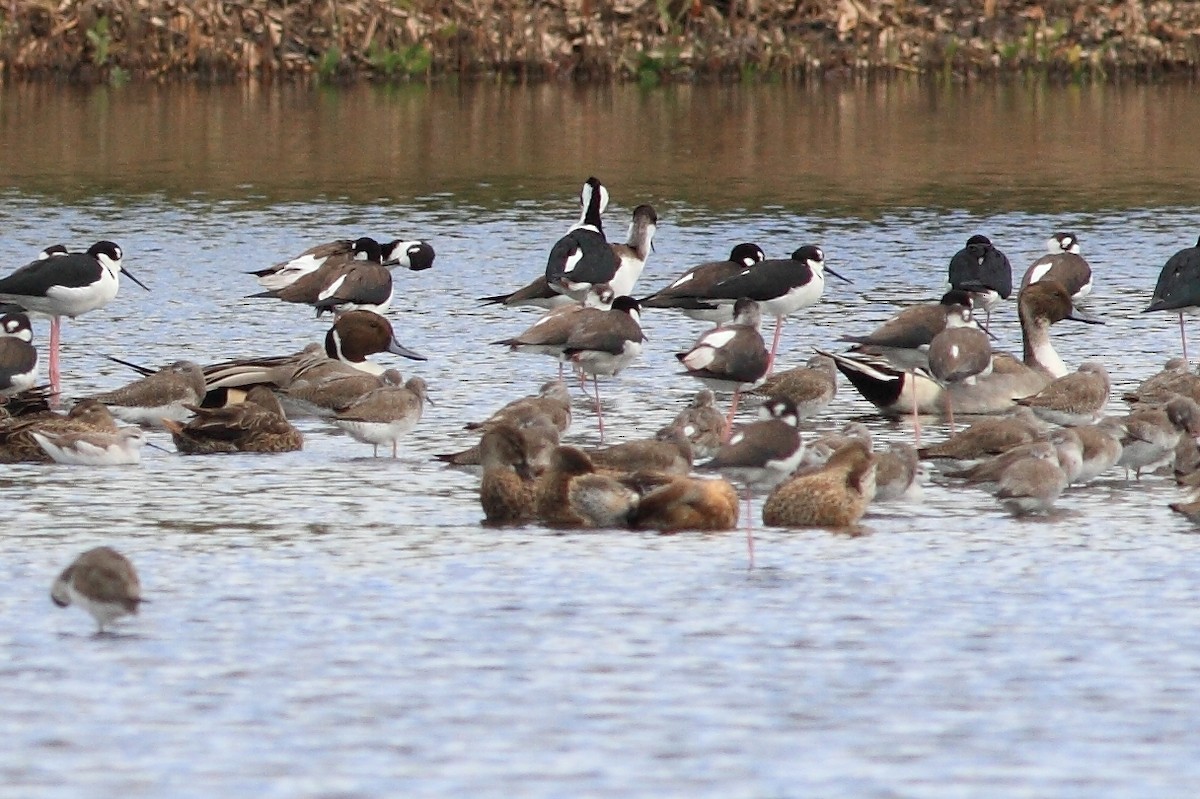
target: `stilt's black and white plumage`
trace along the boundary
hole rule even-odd
[[[985,326],[990,325],[990,312],[1002,301],[1011,296],[1013,288],[1011,263],[1004,253],[996,249],[988,237],[981,235],[973,235],[967,240],[966,245],[951,258],[948,273],[948,287],[952,290],[962,290],[970,293],[975,309],[984,311],[986,315]]]
[[[1092,271],[1086,260],[1082,258],[1077,236],[1071,233],[1059,232],[1050,237],[1046,242],[1047,254],[1039,258],[1027,269],[1021,284],[1021,289],[1042,280],[1056,280],[1064,286],[1075,303],[1089,296],[1092,289]]]
[[[14,312],[0,316],[0,396],[7,396],[21,392],[33,387],[37,380],[38,352],[32,343],[32,330],[29,318],[24,313]]]
[[[608,243],[603,230],[601,217],[608,204],[608,191],[596,177],[589,177],[581,192],[582,215],[579,223],[574,226],[553,246],[547,262],[545,278],[551,289],[581,300],[593,284],[611,283],[619,267],[619,260]]]
[[[765,255],[758,245],[751,243],[742,243],[733,247],[727,260],[702,263],[690,269],[666,287],[642,300],[643,307],[677,309],[690,318],[720,324],[731,320],[733,313],[732,304],[718,302],[708,294],[714,286],[765,260]]]
[[[1178,313],[1181,339],[1184,361],[1188,361],[1188,354],[1183,316],[1185,312],[1195,313],[1200,307],[1200,239],[1197,245],[1180,250],[1171,257],[1162,268],[1149,305],[1144,311],[1174,311]]]
[[[64,316],[72,318],[107,305],[118,293],[123,254],[121,247],[110,241],[98,241],[84,253],[69,253],[59,245],[44,251],[38,259],[22,267],[0,280],[0,302],[16,305],[30,313],[50,317],[51,324],[49,373],[52,389],[56,393],[60,391],[61,381],[59,368],[60,319]],[[126,275],[145,290],[149,289],[125,269]]]
[[[758,303],[749,299],[742,299],[735,304],[733,321],[720,325],[701,336],[689,351],[675,355],[686,369],[686,374],[695,378],[714,390],[733,391],[733,397],[726,421],[724,438],[727,438],[741,393],[761,384],[767,373],[769,358],[760,330],[761,316]]]

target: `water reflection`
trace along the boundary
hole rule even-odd
[[[761,207],[869,215],[900,206],[981,210],[1072,211],[1191,203],[1200,188],[1200,153],[1191,134],[1200,122],[1200,96],[1185,86],[1050,86],[1036,81],[981,86],[913,81],[841,86],[672,86],[647,91],[636,87],[490,86],[307,88],[292,86],[66,88],[42,84],[0,86],[0,171],[11,184],[68,198],[113,193],[162,192],[175,199],[196,194],[262,203],[325,197],[498,207],[568,195],[587,173],[598,173],[619,195],[636,187],[647,202],[696,204],[724,210]]]

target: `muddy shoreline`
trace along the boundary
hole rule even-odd
[[[7,79],[38,79],[75,82],[180,81],[232,82],[249,79],[350,81],[545,80],[668,82],[708,80],[784,80],[917,74],[963,79],[1031,75],[1078,81],[1193,79],[1200,73],[1200,3],[1039,3],[1005,1],[914,3],[901,0],[545,0],[541,2],[422,0],[406,4],[378,0],[311,2],[236,2],[168,0],[0,0],[0,74]]]

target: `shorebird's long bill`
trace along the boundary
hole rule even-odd
[[[853,284],[853,281],[841,275],[829,267],[825,265],[824,270],[825,272],[847,283]]]
[[[121,270],[128,278],[148,292],[151,290],[131,273],[127,268],[122,265]]]
[[[425,356],[420,354],[405,347],[394,338],[390,343],[387,350],[389,352],[412,360],[425,361],[429,359]]]
[[[1106,323],[1101,319],[1083,311],[1077,307],[1073,307],[1071,313],[1065,318],[1075,321],[1092,324],[1102,325]]]

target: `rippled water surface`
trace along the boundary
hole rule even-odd
[[[221,104],[206,95],[150,98],[164,108],[186,109],[194,138],[175,164],[54,170],[52,164],[96,145],[65,129],[47,135],[64,156],[36,171],[12,148],[28,137],[12,115],[30,113],[29,98],[0,91],[0,166],[10,178],[0,198],[0,252],[6,273],[48,243],[115,239],[151,294],[126,283],[110,307],[64,324],[64,389],[74,397],[124,384],[132,375],[104,354],[151,364],[292,352],[325,332],[302,308],[243,298],[257,289],[245,273],[336,236],[425,237],[439,253],[434,270],[400,274],[391,317],[405,343],[431,359],[395,365],[428,381],[434,403],[395,460],[379,457],[321,421],[300,419],[306,450],[289,455],[188,458],[148,449],[139,467],[94,470],[19,464],[0,473],[5,535],[0,536],[0,797],[694,796],[733,797],[1191,796],[1200,773],[1200,642],[1195,528],[1166,509],[1181,493],[1161,475],[1126,484],[1120,474],[1065,495],[1051,519],[1013,520],[986,493],[930,481],[924,502],[875,507],[856,536],[757,528],[751,569],[744,534],[677,535],[480,528],[475,474],[441,468],[430,456],[472,443],[460,428],[555,374],[550,360],[509,354],[486,343],[525,328],[537,313],[480,308],[473,298],[521,286],[544,267],[546,249],[573,220],[576,185],[595,168],[612,188],[609,238],[619,238],[634,204],[652,201],[663,219],[643,288],[752,239],[776,257],[814,241],[854,286],[831,283],[824,302],[794,317],[783,333],[788,366],[844,333],[866,332],[902,304],[939,295],[949,257],[973,232],[987,232],[1022,270],[1054,229],[1077,231],[1097,278],[1090,308],[1109,324],[1055,331],[1065,362],[1102,357],[1120,390],[1153,372],[1180,347],[1172,317],[1140,314],[1165,258],[1196,240],[1198,206],[1180,197],[1197,174],[1168,129],[1153,159],[1085,157],[1100,120],[1123,143],[1137,131],[1114,128],[1112,109],[1132,103],[1131,94],[1032,93],[1020,142],[1056,107],[1078,115],[1079,146],[1054,136],[1047,149],[1078,154],[1082,188],[1026,159],[1006,165],[992,137],[973,150],[967,136],[941,179],[942,149],[921,132],[939,126],[938,105],[869,94],[786,98],[771,86],[741,99],[783,111],[856,102],[868,130],[895,122],[904,160],[883,183],[858,170],[842,117],[809,142],[831,153],[816,187],[806,183],[813,157],[783,148],[764,158],[760,130],[719,127],[710,181],[699,168],[674,179],[659,155],[704,143],[701,120],[721,117],[671,95],[488,94],[498,139],[537,129],[547,105],[583,115],[577,138],[543,143],[552,185],[527,141],[518,181],[479,142],[450,168],[442,191],[434,169],[412,189],[387,179],[446,163],[433,134],[348,191],[318,161],[348,158],[344,173],[370,172],[347,155],[362,139],[368,163],[382,145],[370,129],[344,141],[322,139],[320,105],[365,103],[358,95],[243,99],[271,118],[281,105],[305,111],[296,140],[322,141],[289,172],[243,164],[218,178],[201,168],[239,137],[260,141],[253,121],[201,120]],[[641,360],[603,386],[610,438],[639,438],[668,420],[697,390],[672,364],[704,325],[659,312],[642,319],[649,339]],[[49,604],[50,580],[78,552],[103,542],[118,547],[137,564],[149,603],[114,636],[94,637],[90,617]],[[392,114],[438,112],[435,128],[453,136],[481,113],[476,101],[405,97],[375,100]],[[910,430],[882,420],[845,384],[814,433],[863,417],[881,441],[910,439]],[[623,129],[611,115],[634,105],[657,113],[634,149],[615,155],[590,131]],[[588,400],[577,391],[572,443],[597,440]],[[54,119],[98,99],[48,95],[33,106]],[[120,142],[136,134],[120,95],[104,117]],[[984,163],[1003,188],[995,204],[961,164]],[[1187,116],[1173,93],[1142,90],[1142,106]],[[957,114],[1009,104],[969,93],[951,105]],[[1004,346],[1020,346],[1011,303],[996,327]],[[761,199],[762,182],[794,192],[776,202]],[[1038,199],[1019,203],[1026,176]],[[864,158],[889,160],[868,141]],[[180,191],[194,175],[201,192]]]

